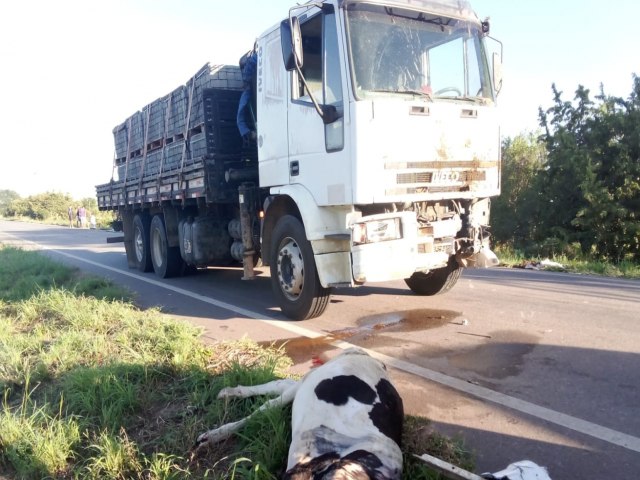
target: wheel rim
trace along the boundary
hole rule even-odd
[[[136,257],[138,262],[143,262],[144,252],[143,236],[140,229],[136,227],[135,232],[135,236],[134,240],[135,250]]]
[[[152,233],[151,242],[151,251],[155,265],[158,267],[162,266],[164,262],[164,245],[160,233],[158,229],[153,229]]]
[[[290,300],[296,300],[300,295],[302,291],[304,280],[304,263],[301,250],[295,240],[291,238],[285,238],[282,243],[278,253],[277,268],[278,281],[281,289],[285,296]]]

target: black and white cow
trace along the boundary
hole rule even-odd
[[[292,402],[292,438],[288,458],[287,471],[283,478],[288,480],[305,479],[395,480],[401,478],[403,458],[400,448],[403,418],[403,402],[390,381],[384,364],[359,349],[351,347],[319,367],[310,371],[300,380],[280,380],[257,386],[226,388],[221,391],[217,398],[246,397],[255,395],[276,394],[280,396],[264,403],[258,411],[277,405]],[[197,438],[198,447],[227,438],[247,421],[248,417],[237,422],[224,425],[201,435]]]

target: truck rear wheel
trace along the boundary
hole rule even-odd
[[[137,269],[143,272],[148,272],[152,270],[152,266],[151,257],[149,253],[149,233],[150,221],[147,215],[136,214],[133,220],[133,245],[135,256],[135,261]]]
[[[406,283],[413,292],[419,295],[431,296],[447,292],[454,286],[462,274],[463,268],[460,268],[455,258],[451,257],[446,267],[432,270],[426,273],[416,272],[409,278],[405,279]]]
[[[162,278],[169,278],[175,276],[181,271],[182,265],[182,260],[180,254],[179,247],[170,247],[168,244],[165,223],[162,215],[155,215],[151,221],[149,242],[150,250],[150,256],[152,261],[153,269],[158,276]]]
[[[311,246],[307,239],[303,225],[296,217],[286,215],[279,220],[274,228],[272,240],[270,272],[273,290],[283,313],[288,317],[295,320],[302,320],[314,318],[322,314],[328,305],[330,297],[331,289],[322,287],[320,283]]]

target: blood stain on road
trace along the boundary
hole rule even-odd
[[[459,312],[444,310],[415,309],[365,316],[358,320],[357,326],[328,332],[325,336],[316,338],[300,337],[284,340],[277,340],[266,344],[284,348],[288,355],[296,363],[302,363],[335,348],[332,343],[337,340],[346,340],[356,344],[360,341],[367,340],[367,348],[375,348],[377,334],[384,332],[412,332],[438,328],[448,324],[461,315]]]

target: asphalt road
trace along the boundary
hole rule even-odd
[[[210,269],[188,277],[165,280],[127,268],[122,244],[106,244],[107,232],[0,221],[0,241],[45,249],[48,255],[87,271],[107,277],[132,289],[140,306],[158,306],[167,313],[202,326],[209,341],[238,338],[244,335],[265,342],[289,340],[286,347],[300,373],[309,368],[312,355],[352,344],[369,349],[388,364],[405,403],[405,412],[429,417],[437,431],[462,437],[466,446],[476,454],[478,472],[499,470],[513,461],[529,459],[548,467],[552,479],[640,479],[640,282],[591,276],[503,269],[466,270],[454,290],[436,297],[416,297],[399,281],[336,291],[329,307],[321,318],[302,322],[286,321],[272,300],[267,268],[253,281],[242,281],[240,268]]]

